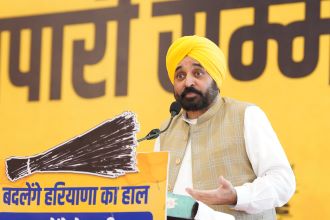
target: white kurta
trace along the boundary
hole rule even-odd
[[[244,135],[247,154],[257,178],[251,183],[246,183],[240,186],[235,186],[237,194],[237,204],[231,208],[237,210],[244,211],[248,213],[257,213],[272,208],[281,206],[288,202],[295,190],[296,183],[294,175],[284,151],[271,125],[264,112],[258,106],[250,106],[245,109],[244,126]],[[189,139],[187,147],[178,176],[177,180],[173,189],[174,193],[187,195],[185,187],[193,187],[192,177],[191,141]],[[160,151],[160,143],[158,138],[155,144],[155,151]],[[182,119],[193,125],[197,120]]]

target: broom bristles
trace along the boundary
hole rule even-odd
[[[76,137],[45,152],[35,156],[29,157],[10,157],[6,162],[7,175],[10,180],[14,181],[21,178],[36,172],[72,172],[85,173],[113,178],[123,175],[128,172],[136,172],[136,153],[135,148],[137,144],[136,134],[139,129],[134,113],[130,112],[126,112],[110,120],[106,121],[83,134]]]

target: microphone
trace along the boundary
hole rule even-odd
[[[181,104],[179,102],[175,101],[174,103],[173,101],[170,107],[170,109],[171,117],[177,116],[176,115],[181,111]]]
[[[181,110],[181,104],[176,101],[171,104],[170,108],[169,112],[170,110],[171,117],[169,122],[167,126],[164,130],[160,131],[160,129],[154,129],[149,132],[145,137],[138,140],[138,142],[140,142],[146,140],[151,140],[156,138],[162,133],[166,131],[169,127],[173,119]]]

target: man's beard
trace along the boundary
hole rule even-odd
[[[197,111],[206,109],[209,107],[216,97],[218,95],[219,91],[215,82],[213,80],[212,84],[207,90],[204,95],[201,91],[198,90],[193,87],[186,87],[184,91],[183,91],[181,95],[174,93],[175,98],[181,105],[184,110],[189,111]],[[197,96],[190,98],[186,98],[185,96],[189,93],[193,93],[197,94]]]

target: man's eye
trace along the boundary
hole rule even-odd
[[[176,74],[176,78],[179,79],[184,79],[185,78],[185,74],[181,73],[177,73],[179,74]]]
[[[196,77],[199,77],[203,75],[203,72],[201,71],[196,71],[195,74]]]

